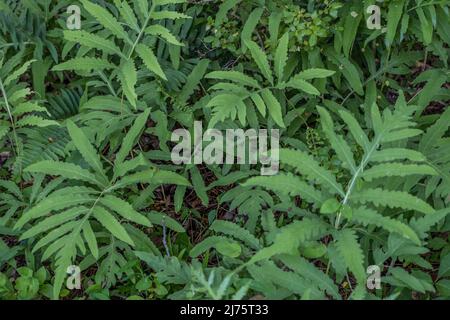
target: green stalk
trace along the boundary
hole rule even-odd
[[[377,148],[379,144],[380,139],[381,141],[382,134],[380,134],[373,143],[371,147],[367,153],[363,158],[357,170],[354,174],[350,182],[349,183],[346,193],[343,200],[341,204],[343,206],[347,204],[349,200],[349,198],[354,188],[354,186],[356,182],[359,177],[363,172],[369,160],[373,153]],[[339,211],[335,223],[335,228],[338,229],[340,223],[342,212],[343,211]]]
[[[147,17],[139,33],[137,38],[134,43],[128,55],[128,59],[130,59],[132,55],[144,32],[150,20],[150,18],[155,8],[155,6],[152,2],[152,4]]]
[[[14,118],[12,114],[10,106],[7,98],[6,91],[4,87],[2,79],[0,77],[0,89],[4,99],[8,115],[11,122],[13,133],[14,144],[16,149],[15,151],[17,156],[19,155],[19,151],[18,138],[16,130]]]

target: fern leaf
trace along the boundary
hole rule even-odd
[[[188,180],[184,177],[176,173],[170,171],[150,169],[149,170],[141,171],[124,177],[120,180],[112,187],[109,189],[112,190],[118,189],[132,184],[141,183],[147,183],[155,185],[166,184],[171,184],[187,186],[191,186]]]
[[[82,228],[83,234],[83,235],[94,258],[98,259],[99,255],[98,245],[96,237],[94,231],[93,231],[89,221],[85,221]]]
[[[9,131],[9,126],[4,126],[0,125],[0,141]]]
[[[57,254],[55,265],[56,263],[55,278],[53,288],[53,299],[58,299],[63,283],[67,276],[67,269],[72,263],[76,255],[76,247],[74,242],[70,243],[68,240],[66,244],[62,242],[62,250]]]
[[[450,108],[446,108],[443,114],[441,114],[437,121],[431,126],[427,129],[421,140],[419,144],[419,150],[424,153],[428,153],[432,148],[435,143],[446,133],[450,125]]]
[[[14,194],[17,198],[22,200],[24,198],[23,195],[23,194],[19,187],[14,182],[7,180],[0,180],[0,187],[4,188],[5,189],[12,194]]]
[[[137,72],[135,66],[134,61],[130,59],[131,60],[125,60],[122,64],[118,76],[120,81],[122,85],[123,92],[132,106],[136,109],[137,105],[137,96],[135,88],[137,81]]]
[[[392,45],[395,37],[398,25],[401,19],[401,17],[403,13],[403,8],[405,1],[406,0],[398,0],[400,1],[395,1],[389,4],[387,22],[387,26],[386,41],[389,47],[390,46]]]
[[[268,190],[272,190],[279,193],[288,194],[292,196],[301,196],[307,201],[311,203],[320,204],[323,202],[323,197],[321,193],[313,187],[303,181],[299,178],[291,174],[287,174],[279,173],[278,175],[272,176],[259,176],[248,179],[245,183],[241,184],[246,187],[257,186],[262,187]]]
[[[286,83],[281,84],[279,87],[280,89],[284,89],[287,87],[293,88],[304,92],[311,95],[316,95],[316,96],[320,95],[320,92],[311,84],[301,79],[299,79],[294,77],[291,79]]]
[[[74,194],[53,196],[51,195],[40,202],[29,210],[24,213],[17,221],[13,229],[20,229],[29,221],[46,215],[50,212],[67,208],[71,207],[76,205],[83,204],[94,201],[96,199],[90,195],[80,194],[82,195]]]
[[[87,71],[95,70],[98,71],[106,69],[112,69],[116,66],[106,60],[97,58],[89,57],[77,57],[79,58],[74,58],[63,63],[57,65],[52,68],[53,71],[78,70]]]
[[[297,151],[286,149],[280,149],[280,158],[281,162],[289,165],[295,167],[296,170],[307,177],[312,180],[317,180],[317,182],[325,187],[329,190],[334,194],[339,194],[345,196],[344,192],[341,185],[337,182],[335,178],[331,172],[321,167],[312,157],[301,151]]]
[[[366,226],[370,224],[380,227],[390,232],[395,232],[401,235],[406,238],[411,240],[418,245],[421,245],[421,241],[415,232],[409,226],[405,224],[400,221],[384,216],[378,213],[374,210],[365,207],[361,207],[353,210],[352,220],[362,224]]]
[[[128,104],[120,100],[122,99],[112,96],[97,96],[90,99],[86,102],[80,107],[81,110],[86,109],[93,110],[97,110],[110,111],[122,114],[123,113],[127,115],[132,114],[131,110]]]
[[[185,46],[180,42],[179,42],[173,34],[166,28],[160,25],[153,25],[148,27],[145,31],[146,34],[157,36],[160,36],[168,42],[174,45],[181,46]]]
[[[148,69],[163,79],[167,81],[167,78],[158,61],[152,50],[148,47],[142,44],[138,44],[136,47],[136,51],[145,64]]]
[[[266,55],[260,47],[254,42],[250,40],[245,40],[247,41],[244,41],[246,46],[248,47],[253,58],[261,72],[268,81],[273,85],[273,78],[269,63]]]
[[[272,283],[278,287],[288,291],[291,296],[292,293],[304,296],[306,294],[311,294],[314,299],[324,299],[324,294],[318,290],[318,288],[300,273],[296,273],[289,271],[285,271],[278,267],[271,261],[267,261],[258,266],[251,266],[248,268],[250,273],[255,279],[255,283],[267,282]],[[270,299],[272,295],[276,295],[276,291],[275,286],[267,290],[262,289],[261,291]]]
[[[145,180],[141,180],[142,182],[146,182],[159,185],[160,184],[171,184],[187,186],[191,186],[191,185],[188,180],[184,177],[176,173],[169,171],[161,170],[157,170],[154,174],[151,180],[147,181]]]
[[[343,229],[338,232],[336,236],[336,246],[338,251],[342,257],[349,271],[351,271],[359,283],[364,283],[366,276],[364,265],[364,256],[359,243],[356,235],[354,231],[349,229]]]
[[[304,218],[303,220],[294,222],[280,229],[279,233],[276,236],[274,242],[271,246],[264,248],[257,252],[245,265],[250,265],[262,260],[268,259],[275,255],[284,253],[291,254],[295,251],[302,242],[319,237],[327,230],[327,226],[322,221],[314,219]]]
[[[153,12],[150,17],[153,19],[158,20],[169,19],[173,20],[180,19],[189,19],[193,18],[189,16],[184,14],[172,11],[162,10],[163,11]]]
[[[32,253],[34,253],[51,243],[70,232],[71,231],[79,225],[79,221],[71,221],[61,225],[57,228],[54,229],[48,233],[35,244],[33,248]]]
[[[162,6],[172,4],[182,4],[187,2],[187,0],[154,0],[154,4],[158,6]]]
[[[57,175],[61,176],[65,178],[78,180],[85,181],[89,183],[97,185],[102,186],[102,183],[97,180],[95,176],[87,170],[80,167],[76,165],[71,163],[67,163],[56,161],[46,160],[31,165],[24,169],[24,173],[25,172],[43,173],[49,175]]]
[[[122,27],[121,25],[111,13],[107,10],[99,5],[93,3],[88,0],[80,0],[84,7],[90,14],[96,18],[99,23],[103,25],[106,29],[110,30],[114,35],[126,41],[131,45],[133,45],[133,43],[128,36],[128,35]]]
[[[140,134],[144,128],[151,110],[147,108],[144,112],[137,117],[133,125],[128,132],[124,139],[123,139],[121,147],[119,151],[116,156],[115,163],[118,164],[123,163],[125,159],[135,144]]]
[[[82,30],[76,30],[71,31],[65,30],[63,33],[66,40],[76,43],[78,43],[89,48],[97,49],[109,54],[116,54],[126,58],[115,44],[113,41],[104,38],[87,32]]]
[[[182,225],[176,220],[170,217],[163,213],[154,211],[153,211],[146,213],[146,217],[147,216],[151,223],[167,227],[167,228],[179,233],[185,233],[186,231]]]
[[[264,89],[261,93],[261,95],[267,107],[269,114],[275,122],[276,124],[282,128],[285,128],[285,125],[283,119],[281,105],[269,89]]]
[[[227,80],[235,82],[245,86],[249,86],[260,90],[260,86],[257,81],[241,72],[237,71],[215,71],[210,73],[209,73],[204,77],[210,79]]]
[[[111,195],[106,196],[101,198],[99,202],[109,208],[109,209],[114,211],[126,219],[133,222],[149,227],[151,226],[151,223],[146,217],[134,210],[132,206],[127,202],[121,199]]]
[[[113,180],[123,176],[129,172],[134,170],[140,167],[148,168],[150,164],[148,160],[144,157],[142,153],[141,152],[138,156],[130,160],[119,163],[115,163],[114,168],[114,175]]]
[[[16,125],[19,127],[31,126],[36,127],[38,127],[59,126],[60,125],[57,121],[45,119],[41,117],[32,115],[29,115],[25,117],[16,122]]]
[[[315,284],[321,289],[331,295],[336,299],[340,300],[341,298],[339,291],[337,287],[331,278],[305,259],[301,257],[290,255],[282,255],[278,258],[288,267],[297,273],[310,280]]]
[[[396,163],[386,163],[374,166],[364,171],[362,177],[368,181],[379,178],[393,176],[398,176],[402,177],[410,175],[437,175],[437,172],[431,167],[427,165],[406,164]]]
[[[238,243],[227,238],[222,236],[212,236],[205,239],[199,243],[194,246],[189,253],[190,257],[196,257],[200,255],[210,249],[214,247],[218,244],[222,242],[225,242]]]
[[[49,116],[48,110],[44,107],[40,106],[37,102],[29,102],[29,101],[20,104],[13,109],[12,114],[16,116],[20,116],[27,113],[36,112],[44,112],[48,114]],[[56,121],[54,125],[59,125]]]
[[[263,117],[267,116],[266,115],[266,106],[263,99],[261,97],[258,93],[252,93],[250,96],[251,99],[256,107]]]
[[[251,247],[256,250],[260,249],[260,245],[259,240],[252,235],[249,231],[241,227],[234,223],[228,221],[222,220],[215,220],[210,227],[211,230],[225,234],[233,237],[242,241]]]
[[[423,131],[419,129],[404,129],[402,130],[398,130],[385,134],[381,140],[382,143],[385,143],[397,141],[408,139],[419,135],[423,133]]]
[[[241,43],[242,53],[246,53],[245,41],[247,41],[251,40],[253,32],[257,26],[259,22],[264,11],[264,8],[260,7],[257,7],[248,15],[242,28],[241,35]]]
[[[375,151],[370,158],[370,161],[377,162],[385,162],[405,159],[416,162],[422,162],[426,160],[426,157],[420,152],[414,150],[402,148],[388,148],[377,151]]]
[[[401,284],[421,293],[425,293],[426,291],[425,287],[423,285],[420,280],[415,277],[402,268],[396,267],[394,268],[390,268],[389,270],[394,278],[398,279],[401,283]]]
[[[335,71],[325,69],[317,68],[313,68],[302,71],[293,77],[303,80],[305,80],[320,79],[329,77],[336,73],[335,72]]]
[[[346,124],[350,132],[354,138],[357,143],[367,152],[370,148],[370,144],[367,136],[364,132],[356,119],[350,112],[344,110],[340,110],[338,111],[340,116]]]
[[[100,158],[93,146],[91,144],[89,140],[81,129],[76,126],[72,121],[68,120],[67,123],[67,127],[71,138],[75,146],[89,165],[98,173],[101,174],[107,181],[104,171],[103,166],[100,160]]]
[[[118,0],[114,0],[114,4],[118,9],[123,19],[135,30],[139,32],[139,26],[138,21],[135,14],[134,14],[133,10],[130,6],[126,0],[124,1]]]
[[[124,241],[134,247],[134,243],[124,228],[116,219],[113,215],[106,210],[99,206],[95,206],[92,210],[94,217],[113,235],[118,239]]]
[[[284,75],[284,69],[285,69],[288,57],[288,52],[289,34],[287,31],[280,39],[276,50],[274,64],[275,73],[277,77],[279,84],[282,80]]]
[[[30,60],[26,62],[20,67],[11,74],[4,80],[4,84],[3,84],[5,87],[9,85],[12,81],[16,80],[27,71],[29,67],[32,63],[36,61],[37,60]]]
[[[187,78],[184,86],[178,96],[178,101],[181,105],[185,105],[189,97],[194,91],[199,84],[203,77],[209,65],[210,61],[207,59],[201,59],[198,63],[194,68]]]
[[[448,207],[443,209],[439,210],[432,214],[426,215],[417,219],[415,218],[411,219],[410,224],[413,229],[416,230],[420,237],[423,239],[430,235],[428,233],[432,227],[444,219],[450,212],[450,207]]]
[[[370,202],[378,206],[386,206],[392,208],[401,208],[407,210],[418,211],[427,214],[431,214],[436,211],[427,203],[420,199],[405,192],[385,190],[378,188],[376,189],[367,189],[354,193],[351,197],[352,201],[364,204]]]
[[[15,105],[16,103],[23,102],[21,101],[25,99],[31,94],[31,90],[29,88],[25,88],[17,90],[15,89],[19,87],[15,87],[12,91],[8,98],[10,104]]]
[[[334,126],[333,121],[330,114],[323,108],[318,106],[317,108],[319,112],[323,130],[340,160],[342,161],[344,166],[350,169],[353,174],[356,172],[356,165],[354,160],[352,151],[350,147],[346,141],[340,136],[336,134]]]
[[[21,235],[20,239],[22,240],[30,238],[47,231],[51,229],[59,226],[64,223],[66,223],[78,217],[83,213],[88,211],[89,209],[85,207],[81,206],[77,206],[61,213],[54,215],[50,216],[31,228],[26,231]]]

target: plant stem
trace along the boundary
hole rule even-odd
[[[19,151],[18,138],[16,130],[14,118],[12,114],[10,106],[7,98],[6,91],[4,87],[2,79],[0,77],[0,89],[4,99],[8,115],[11,122],[13,134],[16,155],[17,156],[19,155]]]
[[[341,204],[341,206],[343,206],[347,204],[352,191],[356,182],[360,175],[364,170],[364,169],[373,153],[377,148],[381,139],[382,134],[380,134],[375,140],[372,144],[371,147],[361,161],[361,162],[357,170],[352,177],[343,200]],[[339,211],[335,223],[335,228],[338,229],[340,223],[342,212],[343,211]]]
[[[150,20],[150,18],[154,10],[155,6],[153,3],[152,4],[147,17],[134,43],[130,50],[130,51],[127,58],[130,59],[132,55],[144,32]]]

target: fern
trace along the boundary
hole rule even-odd
[[[359,283],[363,283],[365,280],[364,256],[355,234],[352,230],[346,229],[337,232],[336,236],[337,238],[336,245],[337,249],[341,255],[347,267],[353,274]]]
[[[406,193],[398,191],[391,191],[380,189],[366,189],[366,190],[354,193],[349,200],[359,203],[363,203],[370,202],[378,206],[388,206],[394,208],[400,208],[408,210],[416,210],[423,213],[427,214],[431,214],[436,211],[428,204],[422,200],[416,197],[410,195]]]
[[[450,169],[448,44],[450,40],[449,10],[446,1],[309,1],[249,1],[121,0],[39,1],[0,0],[0,299],[216,299],[305,299],[444,299],[449,296],[450,256],[448,252]],[[195,140],[194,121],[206,122],[209,129],[279,130],[279,174],[260,177],[259,164],[175,164],[171,161],[172,131],[185,128]],[[81,267],[83,289],[70,292],[63,288],[69,265]],[[80,6],[81,30],[70,30],[76,23]],[[370,289],[373,279],[382,289]]]
[[[8,128],[4,124],[2,131],[2,137],[10,133],[9,139],[12,143],[13,149],[17,157],[21,157],[23,152],[22,136],[20,130],[27,127],[36,127],[59,126],[58,122],[46,119],[39,114],[48,113],[47,109],[36,102],[27,101],[27,96],[31,94],[31,90],[20,82],[20,78],[28,69],[35,60],[30,60],[19,66],[20,60],[11,60],[14,62],[3,66],[0,61],[2,68],[0,74],[0,92],[2,96],[0,103],[0,107],[4,109],[3,118],[4,123],[9,122]],[[18,173],[21,174],[22,168],[19,162],[18,167]]]
[[[248,230],[241,228],[235,224],[225,221],[221,220],[217,220],[210,226],[211,230],[222,233],[226,234],[235,238],[242,241],[251,247],[256,250],[260,248],[260,244],[258,239],[253,236]]]
[[[265,260],[277,254],[290,253],[297,249],[301,242],[313,239],[318,238],[324,234],[328,227],[319,220],[305,219],[300,221],[296,221],[288,225],[280,230],[271,246],[264,248],[256,253],[246,264],[252,264],[262,260]]]
[[[137,95],[136,91],[137,79],[136,61],[138,56],[143,61],[148,70],[167,81],[166,76],[152,48],[146,44],[147,35],[153,36],[160,36],[171,44],[182,45],[166,28],[158,24],[149,25],[150,21],[156,20],[190,17],[166,10],[156,11],[160,4],[154,1],[149,9],[146,5],[133,8],[125,1],[115,1],[119,9],[120,17],[116,17],[105,8],[90,1],[81,1],[85,9],[108,34],[112,36],[112,39],[88,32],[84,30],[74,31],[64,31],[64,36],[68,41],[81,44],[87,50],[82,50],[83,54],[54,67],[52,71],[75,70],[93,71],[93,75],[97,74],[114,95],[118,94],[111,84],[109,78],[103,71],[112,69],[112,78],[117,77],[121,84],[122,93],[133,107],[137,109]],[[118,57],[118,63],[113,63],[108,60],[86,55],[95,50]],[[130,30],[125,30],[120,20],[121,19],[131,24],[126,24]],[[143,16],[145,21],[138,22],[137,15]],[[122,47],[116,45],[117,41],[123,42]]]
[[[35,226],[30,228],[21,237],[25,239],[34,236],[41,236],[49,230],[58,226],[39,240],[34,249],[35,251],[46,246],[43,256],[44,260],[55,254],[56,260],[56,274],[53,294],[56,299],[59,295],[66,269],[76,257],[78,248],[83,253],[85,241],[94,257],[99,259],[99,250],[93,227],[93,218],[114,237],[132,246],[134,243],[117,217],[146,226],[151,226],[150,221],[139,213],[135,211],[129,203],[121,199],[117,191],[137,182],[148,183],[163,183],[166,178],[172,182],[186,185],[190,184],[183,177],[162,171],[155,168],[128,175],[126,170],[110,181],[107,177],[99,156],[81,129],[71,122],[68,122],[68,130],[76,148],[90,167],[91,171],[69,163],[60,163],[52,161],[39,162],[26,168],[27,172],[59,175],[65,179],[88,182],[95,188],[79,187],[64,187],[55,191],[42,200],[20,217],[15,226],[16,230],[25,227],[28,222],[42,218],[41,222]],[[132,130],[129,134],[128,143],[122,146],[121,154],[126,156],[134,144],[135,135]],[[117,165],[126,161],[124,157],[117,160]],[[142,127],[142,121],[136,121],[136,125]],[[148,117],[148,113],[144,113],[141,118]],[[49,211],[53,214],[49,217],[45,218]],[[52,170],[58,166],[58,171]]]
[[[383,216],[374,210],[369,209],[365,207],[361,207],[354,210],[352,216],[352,220],[366,226],[367,225],[375,225],[384,229],[390,232],[395,232],[412,241],[419,245],[422,244],[418,236],[414,230],[408,225],[398,220]]]
[[[430,205],[421,199],[405,192],[371,187],[370,183],[384,177],[395,176],[413,176],[435,175],[436,171],[427,164],[404,164],[389,161],[407,159],[414,161],[425,162],[425,156],[419,152],[407,149],[383,148],[387,141],[400,140],[418,133],[409,128],[415,124],[411,121],[412,114],[401,95],[393,111],[385,109],[382,115],[374,104],[370,112],[374,134],[372,142],[349,111],[342,111],[338,113],[349,126],[349,130],[364,152],[360,164],[356,164],[356,157],[351,147],[342,136],[338,135],[331,116],[325,108],[317,107],[322,121],[323,130],[338,158],[350,174],[346,190],[340,184],[334,174],[305,152],[297,150],[280,149],[280,162],[293,168],[300,177],[285,173],[272,177],[255,177],[245,181],[244,186],[262,187],[280,194],[302,197],[316,208],[320,207],[322,214],[336,214],[335,229],[339,228],[342,214],[351,222],[364,226],[373,225],[383,228],[389,232],[395,232],[417,244],[421,243],[419,236],[408,224],[394,218],[385,216],[370,208],[357,206],[358,203],[375,205],[377,207],[397,208],[434,215],[435,211]],[[355,233],[348,227],[332,233],[335,237],[336,247],[345,262],[347,269],[354,274],[358,282],[355,295],[364,295],[361,285],[365,282],[364,258]],[[300,228],[296,233],[296,240],[289,238],[289,227],[297,225],[301,226],[301,222],[295,221],[280,231],[273,245],[262,250],[249,260],[249,265],[281,253],[291,253],[292,249],[297,247],[302,238]],[[372,162],[383,162],[383,163],[370,166]],[[342,200],[338,201],[331,196],[338,196]],[[281,246],[281,235],[286,235]],[[402,133],[394,136],[393,132]],[[358,180],[359,187],[355,188]],[[325,202],[326,197],[331,198]],[[321,196],[324,192],[327,196]],[[305,179],[308,183],[301,180]]]
[[[242,125],[246,126],[249,111],[256,117],[255,107],[264,118],[267,112],[271,118],[279,127],[284,128],[283,111],[279,99],[278,100],[273,92],[289,87],[311,94],[317,95],[320,93],[314,87],[303,79],[325,78],[333,74],[332,71],[317,69],[306,70],[305,73],[300,73],[287,82],[282,80],[284,77],[284,63],[279,64],[278,59],[275,59],[275,71],[272,71],[267,56],[256,43],[250,40],[244,40],[245,46],[249,48],[251,55],[259,70],[269,83],[268,86],[245,74],[237,70],[225,71],[215,71],[206,75],[206,78],[218,80],[224,80],[232,82],[221,82],[212,87],[216,91],[206,107],[213,108],[213,114],[209,122],[209,127],[212,128],[218,123],[223,121],[229,118],[233,120],[237,117]],[[287,36],[280,39],[280,43],[277,49],[277,57],[281,59],[287,55]],[[279,83],[275,86],[273,72],[278,76]],[[300,81],[303,85],[299,85]]]

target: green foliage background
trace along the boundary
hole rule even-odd
[[[354,1],[258,0],[193,1],[177,0],[36,0],[0,0],[0,299],[380,299],[445,299],[450,297],[450,154],[449,63],[450,23],[449,1],[416,0]],[[280,174],[260,177],[258,165],[175,165],[170,161],[171,133],[178,128],[193,130],[194,119],[211,128],[280,129]],[[82,290],[66,289],[67,268],[73,264],[81,268]],[[67,7],[75,4],[81,7],[81,30],[67,29]],[[381,8],[381,29],[369,29],[365,23],[371,14],[366,8],[375,4]],[[367,288],[368,266],[377,265],[381,272],[381,289]]]

